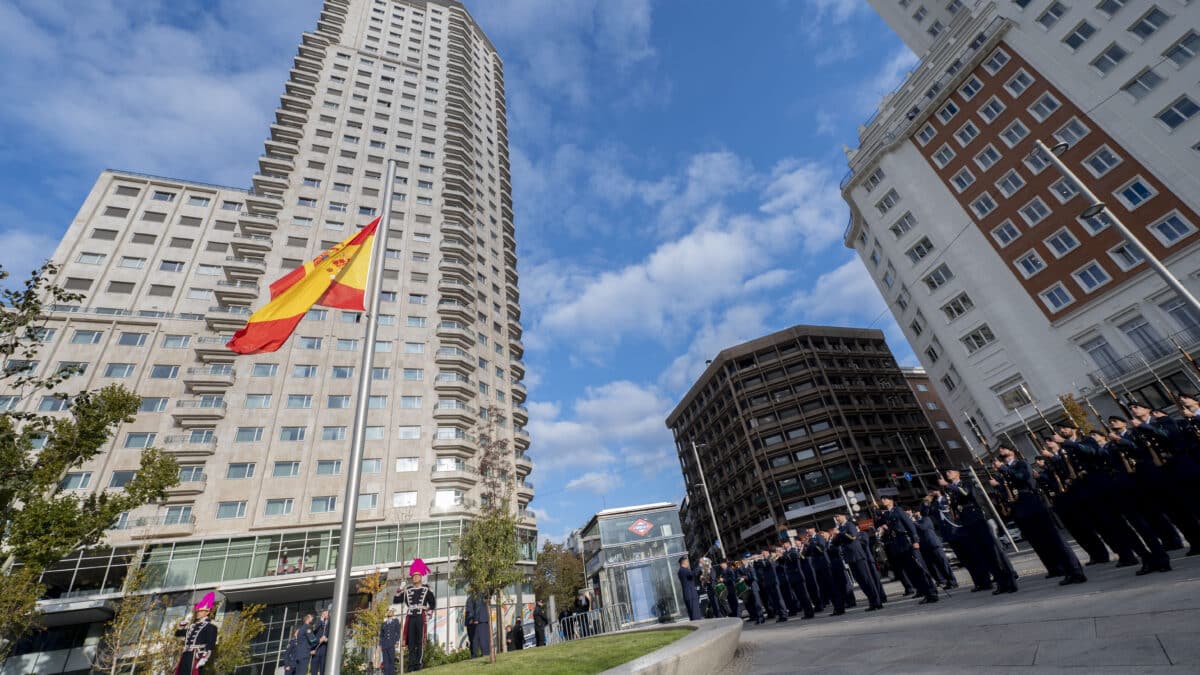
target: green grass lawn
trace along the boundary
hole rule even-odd
[[[460,673],[485,673],[489,675],[523,674],[554,675],[585,675],[597,673],[637,658],[681,638],[692,629],[675,629],[604,636],[557,644],[550,646],[500,654],[495,664],[489,664],[485,657],[421,671],[441,675],[454,675]]]

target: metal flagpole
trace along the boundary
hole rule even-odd
[[[723,560],[728,560],[715,515],[699,456],[696,442],[692,440],[691,445],[696,462],[702,487],[716,538],[718,547]]]
[[[368,402],[375,349],[385,253],[391,218],[391,202],[396,170],[396,162],[389,160],[386,175],[383,209],[373,240],[366,295],[369,300],[366,309],[368,315],[358,384],[349,468],[346,485],[329,630],[326,670],[331,675],[339,675],[345,644],[345,620],[350,587],[354,533],[358,507],[358,498],[361,476],[361,463],[364,452]]]

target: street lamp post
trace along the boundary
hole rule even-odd
[[[1143,258],[1159,277],[1198,313],[1200,313],[1200,302],[1168,268],[1157,258],[1146,247],[1111,210],[1107,209],[1106,204],[1097,197],[1058,156],[1070,146],[1066,143],[1060,143],[1051,148],[1038,138],[1035,145],[1048,156],[1050,162],[1065,176],[1071,180],[1089,202],[1088,207],[1079,216],[1087,219],[1105,212],[1113,224],[1126,240]]]
[[[728,560],[713,508],[699,456],[697,443],[692,439],[691,445],[696,462],[701,484],[712,523],[718,546],[723,560]]]

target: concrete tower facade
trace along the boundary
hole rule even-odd
[[[361,313],[314,308],[279,352],[237,358],[223,344],[267,298],[267,284],[391,209],[378,340],[372,382],[354,564],[358,575],[381,567],[398,571],[415,556],[432,563],[440,609],[432,627],[439,640],[457,643],[462,590],[447,582],[454,554],[450,544],[478,505],[475,430],[493,424],[512,452],[514,506],[520,515],[523,558],[533,561],[537,526],[526,506],[532,500],[521,321],[501,57],[460,2],[449,0],[325,0],[313,32],[303,34],[249,191],[119,171],[103,171],[52,258],[62,265],[59,284],[85,294],[86,301],[52,308],[38,363],[24,366],[48,371],[69,363],[85,370],[65,385],[82,391],[117,382],[144,396],[141,410],[98,459],[68,476],[63,486],[80,493],[120,487],[133,474],[142,447],[160,447],[179,458],[182,479],[166,501],[123,516],[106,537],[113,548],[83,553],[46,574],[48,623],[66,636],[50,652],[31,643],[9,662],[19,672],[64,672],[79,668],[135,551],[141,548],[156,587],[175,596],[181,611],[192,593],[215,589],[229,602],[267,602],[268,637],[256,650],[256,669],[270,670],[298,614],[328,602],[332,588],[363,329]],[[25,400],[13,391],[0,400],[8,409],[57,410],[55,400]],[[384,205],[386,164],[393,159],[399,167],[390,205]]]

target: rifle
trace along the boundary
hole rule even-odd
[[[1046,417],[1024,384],[1018,385],[1028,399],[1043,423],[1047,428],[1052,436],[1056,432],[1053,426]]]
[[[988,457],[992,459],[993,451],[978,425],[972,417],[964,410],[964,415],[972,431],[983,446]],[[1015,499],[1007,482],[1005,481],[997,481],[1004,489],[1006,512],[1008,505],[1015,501]],[[975,457],[975,460],[980,466],[988,477],[990,481],[996,480],[987,466],[979,457]]]
[[[1112,431],[1105,420],[1090,400],[1085,390],[1080,389],[1080,394],[1086,407],[1088,408],[1099,423],[1106,436],[1111,435]],[[1123,451],[1118,444],[1114,446],[1121,460],[1126,472],[1131,474],[1135,472],[1134,464],[1129,458],[1126,452]]]
[[[1174,338],[1174,336],[1167,337],[1181,354],[1182,357],[1196,374],[1200,375],[1200,366],[1185,348],[1178,342]],[[1195,382],[1195,378],[1189,375],[1189,381]]]

